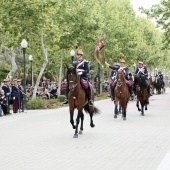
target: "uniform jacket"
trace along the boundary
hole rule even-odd
[[[10,96],[10,88],[8,86],[4,85],[2,86],[2,90],[4,90],[5,96],[6,98]]]
[[[82,73],[83,73],[80,77],[80,79],[88,80],[89,79],[88,75],[89,71],[88,61],[84,60],[80,62],[76,61],[73,62],[74,67],[75,65],[78,66],[78,69],[82,69],[83,70]]]
[[[129,69],[127,67],[113,66],[109,66],[109,68],[113,69],[111,70],[116,70],[123,69],[125,76],[126,79],[128,80]]]
[[[19,88],[16,86],[12,85],[12,89],[11,96],[17,98],[19,98],[20,93],[19,92]]]
[[[135,72],[136,75],[143,75],[147,80],[148,76],[148,71],[146,67],[141,67],[140,69],[138,66]],[[142,71],[143,68],[144,71]]]
[[[113,80],[115,79],[116,74],[116,70],[112,70],[110,75],[110,79]]]
[[[161,80],[163,80],[163,74],[157,74],[156,77],[160,77]]]

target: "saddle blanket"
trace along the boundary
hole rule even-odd
[[[89,86],[90,82],[89,84],[88,81],[83,79],[80,80],[81,86],[84,87],[82,88],[86,90]]]

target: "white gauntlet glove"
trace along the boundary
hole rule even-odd
[[[82,75],[84,73],[80,71],[79,73],[78,71],[78,75]]]

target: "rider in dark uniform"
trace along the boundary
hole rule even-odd
[[[121,69],[125,72],[124,73],[126,80],[129,80],[126,82],[129,88],[129,92],[132,99],[133,97],[133,91],[132,87],[133,83],[132,81],[128,79],[129,71],[128,67],[127,67],[124,65],[125,61],[126,60],[121,59],[120,61],[120,65],[112,66],[106,62],[106,65],[113,70],[117,70]],[[111,82],[111,86],[113,99],[114,101],[114,90],[116,86],[117,80],[114,80],[114,82]]]
[[[110,78],[111,82],[110,85],[111,97],[111,101],[114,101],[114,83],[116,80],[116,70],[112,69],[111,71]],[[120,66],[120,64],[118,63],[116,63],[115,66]],[[113,84],[113,88],[112,86]]]
[[[139,64],[135,71],[135,75],[140,75],[144,76],[148,89],[148,93],[151,97],[152,95],[150,92],[150,85],[148,79],[148,71],[146,66],[144,66],[142,61],[139,61],[138,64]],[[136,90],[134,87],[134,91],[136,95]]]
[[[156,77],[161,79],[161,80],[164,86],[165,84],[163,79],[163,75],[160,70],[159,72],[158,70],[158,74],[156,74]]]
[[[88,86],[89,87],[85,88],[85,91],[88,99],[89,105],[94,105],[93,101],[91,97],[91,91],[90,87],[89,78],[87,74],[89,73],[89,70],[88,61],[84,60],[83,57],[83,52],[82,50],[78,50],[77,53],[77,61],[75,61],[73,62],[73,66],[76,66],[77,68],[78,74],[80,77],[80,82],[81,80],[85,81]],[[65,100],[64,104],[68,104],[68,85],[67,87],[66,102]]]

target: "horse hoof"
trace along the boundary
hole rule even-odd
[[[144,109],[147,110],[147,108]]]
[[[76,129],[76,126],[73,126],[73,129]]]
[[[115,113],[114,118],[117,118],[117,115]]]
[[[90,124],[90,125],[92,128],[96,126],[94,124]]]
[[[81,129],[79,132],[80,136],[82,133]]]
[[[123,117],[123,120],[126,120],[126,117]]]
[[[78,134],[74,134],[73,138],[78,138]]]
[[[141,113],[141,116],[144,116],[144,113]]]

